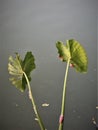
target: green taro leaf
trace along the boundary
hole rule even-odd
[[[72,64],[75,69],[80,72],[87,72],[88,65],[88,61],[86,53],[84,49],[79,42],[73,39],[69,39],[71,40],[67,40],[67,42],[65,46],[62,42],[58,42],[57,41],[56,46],[58,50],[59,56],[63,58],[62,59],[63,61],[67,61],[69,59],[70,60],[70,64]]]
[[[30,82],[31,78],[30,75],[31,71],[35,68],[35,64],[34,61],[35,61],[34,57],[31,52],[27,52],[23,61],[22,60],[17,52],[15,57],[14,59],[11,55],[9,58],[8,69],[10,75],[11,73],[12,77],[10,79],[13,85],[17,86],[15,87],[17,88],[22,92],[26,89],[26,85],[27,83],[24,76],[24,71],[27,76]]]
[[[36,68],[34,67],[36,67],[34,62],[35,60],[33,54],[32,56],[32,52],[27,52],[27,54],[26,54],[22,64],[23,71],[25,72],[30,82],[31,80],[31,76],[30,75],[32,70]],[[26,88],[26,81],[24,75],[23,78],[23,84]]]
[[[66,61],[71,58],[70,52],[69,51],[67,47],[60,41],[59,40],[56,44],[57,50],[58,48],[59,57],[62,58],[62,61]]]

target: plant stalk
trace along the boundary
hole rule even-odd
[[[63,89],[62,100],[61,113],[59,120],[59,129],[57,130],[63,130],[63,126],[64,122],[63,124],[64,120],[65,108],[66,92],[66,84],[68,75],[68,71],[70,63],[70,58],[67,62],[67,65],[65,73],[64,84]]]
[[[41,118],[39,114],[34,100],[31,89],[30,83],[27,76],[25,72],[23,72],[24,75],[27,82],[27,84],[29,91],[29,97],[32,103],[35,115],[36,115],[36,117],[38,120],[39,125],[41,130],[45,130],[45,128]]]

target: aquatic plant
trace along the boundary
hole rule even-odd
[[[10,80],[15,87],[16,85],[16,89],[17,88],[22,92],[24,92],[26,88],[27,87],[28,87],[29,95],[28,94],[30,101],[31,99],[31,102],[33,106],[34,112],[36,116],[38,122],[41,129],[41,130],[45,130],[45,128],[43,124],[42,120],[40,116],[37,108],[35,102],[34,98],[32,94],[30,83],[31,79],[31,75],[30,77],[31,71],[33,71],[34,70],[36,66],[35,63],[35,59],[32,53],[33,52],[27,52],[23,61],[18,53],[17,52],[15,57],[14,59],[11,55],[9,58],[8,69],[10,75],[11,73],[12,77],[11,76]]]
[[[63,62],[67,62],[66,70],[65,73],[64,84],[63,89],[62,100],[61,113],[59,119],[59,130],[63,130],[63,125],[65,112],[65,108],[66,92],[66,84],[68,73],[69,66],[74,67],[77,72],[79,72],[83,73],[87,72],[88,62],[86,53],[84,49],[79,42],[73,39],[70,39],[69,41],[68,39],[66,45],[63,44],[63,42],[59,41],[56,43],[57,50],[58,48],[59,57]]]
[[[27,52],[24,58],[24,60],[23,61],[18,53],[17,52],[14,58],[11,56],[9,57],[8,70],[10,75],[11,73],[12,77],[11,76],[10,80],[14,86],[22,92],[24,92],[27,87],[28,89],[29,95],[28,95],[31,102],[33,106],[34,112],[36,116],[36,118],[39,124],[41,130],[46,130],[43,123],[38,111],[37,107],[36,106],[34,98],[32,93],[30,84],[31,78],[31,71],[33,71],[36,67],[35,63],[35,59],[32,53],[33,52]],[[56,43],[57,50],[58,48],[59,57],[63,62],[67,62],[67,64],[65,74],[63,90],[62,99],[61,112],[59,120],[59,129],[57,130],[63,130],[63,126],[65,110],[66,91],[66,86],[67,78],[68,74],[69,66],[73,67],[77,70],[76,71],[83,73],[81,72],[87,72],[87,63],[88,65],[87,57],[86,53],[84,49],[80,44],[80,43],[73,39],[70,39],[69,41],[68,39],[66,45],[63,44],[63,42],[59,41]],[[45,106],[50,104],[44,104]]]

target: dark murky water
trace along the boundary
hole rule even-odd
[[[33,112],[31,104],[27,96],[28,92],[21,93],[15,88],[11,84],[8,79],[9,77],[7,69],[8,57],[16,52],[17,52],[23,57],[27,51],[32,51],[35,57],[36,61],[36,68],[32,74],[32,79],[31,84],[34,97],[43,120],[47,129],[48,130],[58,130],[58,122],[59,118],[62,93],[64,75],[65,71],[66,64],[59,61],[56,47],[55,46],[55,42],[58,40],[64,41],[68,39],[73,38],[79,41],[83,45],[87,52],[89,64],[88,69],[88,73],[84,74],[76,73],[74,69],[70,68],[68,77],[67,86],[67,92],[66,105],[64,125],[64,130],[95,130],[95,127],[92,121],[93,116],[96,120],[96,116],[97,110],[96,111],[97,99],[97,42],[97,0],[60,0],[48,0],[50,1],[42,0],[43,1],[38,0],[34,1],[28,0],[29,1],[23,0],[0,0],[0,43],[1,47],[0,52],[0,88],[0,130],[39,130],[39,126],[35,120],[35,116]],[[44,104],[44,107],[41,105]]]

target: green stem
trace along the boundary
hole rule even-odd
[[[64,82],[63,91],[62,100],[61,113],[59,121],[59,129],[57,130],[63,130],[63,123],[64,119],[65,107],[66,93],[66,84],[67,80],[68,72],[70,62],[70,58],[67,62],[67,65],[65,75]]]
[[[29,90],[29,97],[32,103],[34,111],[35,114],[37,119],[38,119],[38,122],[40,126],[41,130],[45,130],[45,128],[42,121],[37,109],[34,99],[32,93],[30,85],[30,83],[27,76],[25,72],[23,72],[24,75],[26,79],[28,88]]]

